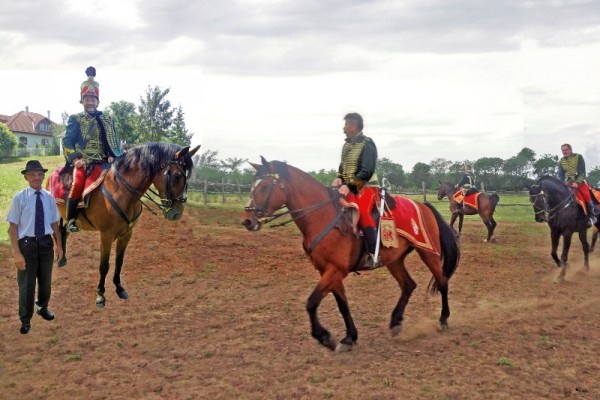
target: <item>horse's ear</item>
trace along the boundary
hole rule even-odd
[[[189,154],[190,157],[195,155],[198,150],[200,149],[201,145],[199,145],[197,146],[190,151]]]
[[[256,169],[254,170],[258,170],[261,166],[260,164],[256,164],[256,163],[249,162],[250,165],[254,168]]]
[[[189,146],[185,147],[176,152],[174,159],[178,159],[185,156],[189,151]]]
[[[441,186],[443,184],[441,180],[438,181]]]
[[[268,163],[266,159],[261,155],[261,161],[263,166],[268,166]]]

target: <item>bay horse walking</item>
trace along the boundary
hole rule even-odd
[[[97,289],[96,307],[105,307],[105,280],[109,270],[109,261],[112,244],[116,239],[115,271],[113,276],[116,292],[121,299],[128,299],[128,294],[122,286],[120,277],[126,249],[142,211],[141,197],[146,196],[158,206],[167,220],[176,221],[181,218],[186,200],[187,183],[193,168],[192,157],[200,146],[190,151],[188,147],[167,143],[147,143],[132,148],[115,159],[100,186],[90,193],[89,206],[81,210],[77,220],[82,230],[100,231],[100,278]],[[68,189],[61,193],[54,193],[61,216],[61,233],[63,252],[63,257],[59,262],[60,267],[67,265],[66,246],[69,233],[65,227],[66,208],[65,203]],[[57,168],[47,182],[47,186],[59,179],[69,187],[71,174],[63,174],[61,179]],[[152,184],[156,188],[161,204],[151,199],[146,193]]]
[[[339,205],[339,194],[334,190],[325,186],[305,172],[279,161],[268,162],[262,157],[262,164],[252,164],[256,171],[250,200],[241,218],[241,224],[251,231],[258,231],[263,224],[285,214],[289,214],[303,235],[303,247],[320,276],[320,280],[306,301],[306,309],[310,319],[312,336],[322,345],[337,352],[350,351],[358,338],[358,333],[351,314],[343,283],[344,278],[358,266],[363,264],[367,254],[362,239],[353,232],[348,210]],[[429,287],[430,292],[440,291],[442,308],[439,322],[444,329],[450,314],[448,299],[448,282],[458,265],[460,254],[458,243],[453,231],[431,204],[414,202],[414,207],[422,217],[423,229],[427,231],[435,251],[427,251],[415,246],[402,236],[398,236],[398,247],[382,248],[380,254],[382,261],[401,288],[401,295],[391,315],[390,326],[392,337],[400,332],[405,308],[416,285],[403,263],[410,252],[414,249],[433,274]],[[321,302],[329,293],[333,294],[346,326],[346,335],[337,346],[330,332],[321,325],[317,316],[317,310]],[[288,211],[277,213],[285,205]]]
[[[478,210],[464,203],[462,208],[458,209],[458,205],[453,197],[457,190],[451,183],[439,181],[440,185],[438,192],[438,200],[442,200],[444,197],[448,197],[450,203],[449,208],[451,212],[451,218],[450,225],[452,228],[457,218],[459,219],[459,237],[461,234],[463,223],[464,215],[473,215],[478,214],[482,220],[487,229],[488,233],[487,237],[483,242],[491,242],[495,241],[493,234],[497,224],[493,217],[494,212],[500,198],[496,192],[492,194],[481,192],[478,197],[477,202]]]
[[[550,176],[543,176],[537,180],[535,184],[530,187],[529,191],[530,201],[533,207],[535,219],[539,223],[547,222],[550,228],[551,244],[551,256],[561,271],[558,279],[564,280],[568,261],[568,255],[573,234],[578,233],[584,255],[584,269],[589,271],[589,255],[590,247],[587,240],[588,218],[570,190],[559,180]],[[559,260],[557,253],[559,241],[562,235],[563,241],[562,253]],[[595,226],[599,227],[600,223]]]

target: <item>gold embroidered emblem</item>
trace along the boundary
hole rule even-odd
[[[419,230],[420,230],[418,225],[414,219],[412,217],[411,219],[411,223],[413,230],[414,234],[417,235],[419,234]]]
[[[386,218],[382,217],[380,221],[381,235],[381,241],[384,247],[392,247],[397,248],[399,245],[397,236],[396,231],[395,221],[391,218]]]

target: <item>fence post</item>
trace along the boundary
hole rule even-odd
[[[206,180],[204,180],[204,187],[203,191],[204,199],[204,205],[207,206],[208,204],[208,181]]]
[[[222,177],[222,202],[224,205],[226,201],[225,184],[225,179],[226,178]]]
[[[236,180],[238,192],[239,198],[241,202],[243,199],[242,195],[241,186],[238,180]]]
[[[481,183],[481,192],[484,192],[485,194],[485,186],[483,180]]]
[[[422,189],[424,202],[428,201],[427,200],[426,195],[426,185],[425,181],[422,181]]]

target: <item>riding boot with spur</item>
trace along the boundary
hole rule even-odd
[[[595,225],[597,222],[597,210],[595,206],[592,201],[588,201],[587,203],[586,201],[587,215],[589,219],[590,225],[590,226]]]
[[[369,254],[365,263],[363,266],[363,269],[368,270],[377,268],[383,266],[379,257],[376,261],[374,255],[378,238],[377,231],[376,227],[368,227],[363,229],[363,233]]]
[[[78,212],[77,206],[79,201],[68,197],[66,205],[66,218],[67,222],[66,227],[67,231],[72,232],[79,232],[80,228],[76,225],[76,221]]]

